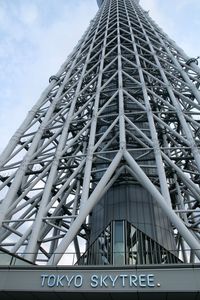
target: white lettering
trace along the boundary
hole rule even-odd
[[[115,284],[118,278],[118,277],[117,275],[114,279],[111,275],[109,276],[112,283],[112,286],[115,287]]]
[[[147,277],[148,287],[155,287],[154,279],[154,275],[152,274],[148,274]]]
[[[125,278],[129,277],[126,275],[120,275],[120,277],[122,280],[122,286],[125,287]]]
[[[91,275],[91,285],[90,283],[91,287],[95,288],[98,287],[98,276],[97,275],[93,275],[92,277]]]
[[[79,275],[78,275],[76,276],[75,277],[74,282],[74,286],[77,288],[81,287],[83,283],[83,277]]]
[[[42,285],[43,288],[45,284],[45,279],[48,278],[48,275],[41,275],[42,281],[41,285]]]
[[[66,275],[65,277],[67,281],[67,286],[70,287],[71,283],[75,276],[74,275],[70,277],[69,277]]]
[[[146,287],[147,286],[146,279],[146,275],[145,274],[141,274],[140,276],[139,274],[139,286],[142,287]]]
[[[89,283],[91,288],[103,288],[101,289],[118,287],[125,288],[152,288],[156,286],[155,282],[155,278],[154,274],[120,274],[116,275],[116,271],[114,274],[110,274],[106,275],[105,274],[101,275],[94,274],[90,276],[90,281],[88,284],[88,275],[86,275],[85,281],[83,275],[77,274],[79,275],[72,275],[73,273],[67,275],[43,274],[41,276],[41,286],[50,288],[55,287],[61,288],[65,287],[72,288],[79,288],[83,286],[87,288]]]
[[[56,276],[54,275],[50,275],[49,277],[48,275],[48,279],[47,283],[48,287],[52,287],[55,286],[56,282]]]
[[[59,287],[57,286],[62,286],[63,287],[64,286],[62,282],[62,280],[66,277],[64,275],[62,276],[58,275],[57,278],[56,286]]]
[[[107,287],[108,286],[106,282],[104,281],[109,277],[107,276],[103,276],[105,277],[101,276],[100,279],[100,286],[102,287],[103,286]]]
[[[134,286],[137,287],[137,279],[138,279],[136,275],[130,275],[129,279],[129,283],[130,287]]]

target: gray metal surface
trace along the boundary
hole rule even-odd
[[[152,197],[144,188],[137,184],[130,184],[122,184],[111,188],[95,207],[92,212],[91,223],[91,243],[95,241],[108,224],[114,220],[126,220],[138,229],[146,234],[155,241],[164,247],[169,250],[176,250],[172,229],[169,220],[158,206],[154,202]]]
[[[113,296],[116,293],[131,293],[132,295],[146,293],[150,296],[151,294],[162,293],[199,293],[200,287],[200,271],[199,267],[193,268],[192,266],[179,268],[173,267],[166,268],[160,267],[147,268],[127,269],[126,268],[113,270],[108,268],[100,269],[80,268],[57,268],[53,269],[49,268],[28,268],[20,267],[8,269],[4,268],[0,268],[0,276],[3,280],[0,281],[0,291],[11,292],[38,292],[42,293],[46,292],[69,293],[112,293]]]
[[[105,0],[96,2],[101,6],[96,16],[72,53],[61,67],[57,74],[50,78],[50,83],[0,156],[0,246],[13,253],[19,254],[32,263],[55,265],[59,263],[74,264],[111,222],[119,220],[128,222],[149,239],[168,250],[177,251],[178,259],[186,263],[199,262],[200,256],[200,153],[199,149],[200,141],[200,70],[197,65],[197,60],[189,58],[154,22],[146,11],[141,8],[138,0]],[[67,256],[70,252],[75,254],[71,262]]]

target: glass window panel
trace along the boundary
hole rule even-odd
[[[113,240],[113,261],[114,265],[124,265],[125,263],[125,241],[124,226],[124,222],[122,221],[115,221],[113,225],[114,225],[114,228],[113,233],[114,231]]]

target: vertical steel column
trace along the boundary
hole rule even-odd
[[[110,19],[111,2],[110,1],[108,15],[107,17],[105,33],[103,38],[104,40],[102,48],[101,58],[98,76],[98,80],[96,90],[96,94],[94,104],[93,114],[92,119],[88,146],[86,162],[85,170],[85,174],[83,180],[83,185],[81,199],[81,205],[87,205],[86,201],[87,201],[89,193],[91,176],[91,171],[93,160],[93,155],[95,147],[94,145],[95,143],[95,139],[97,122],[99,106],[100,96],[101,93],[102,79],[104,64],[106,45],[107,42],[108,26]]]
[[[161,154],[159,143],[158,139],[152,111],[151,106],[149,100],[148,92],[147,91],[141,64],[140,62],[140,58],[138,53],[137,46],[132,29],[126,4],[125,0],[124,3],[126,10],[127,18],[130,28],[131,36],[132,40],[138,68],[139,75],[143,93],[146,109],[147,117],[149,122],[149,126],[151,134],[152,140],[152,144],[154,151],[157,168],[158,172],[161,189],[163,196],[169,205],[171,206],[171,200],[168,188],[168,186]]]
[[[111,178],[113,174],[116,170],[121,160],[123,154],[120,150],[115,157],[105,173],[101,179],[93,192],[87,201],[87,206],[82,207],[77,218],[75,220],[71,226],[68,232],[59,245],[54,255],[52,255],[48,263],[48,265],[54,265],[58,264],[61,258],[72,241],[83,223],[85,219],[89,214],[96,204],[99,201],[103,194],[106,190],[106,186]]]
[[[42,217],[44,217],[44,212],[45,208],[47,205],[51,192],[51,186],[52,186],[55,179],[57,169],[59,164],[59,160],[61,159],[62,155],[62,151],[66,141],[68,134],[69,127],[72,116],[73,115],[76,104],[77,99],[82,83],[83,77],[86,71],[89,60],[91,55],[91,51],[96,37],[97,31],[98,33],[99,23],[94,34],[90,47],[82,73],[81,77],[77,86],[76,92],[72,103],[71,104],[70,110],[62,132],[56,152],[52,165],[48,179],[44,191],[43,198],[42,198],[40,206],[32,232],[26,251],[28,253],[24,256],[28,260],[33,261],[36,252],[37,246],[37,241],[40,235],[40,231],[42,224]],[[68,77],[64,78],[64,83],[67,82]],[[100,23],[101,18],[98,22]]]
[[[122,69],[121,50],[120,29],[119,18],[119,3],[118,0],[116,4],[117,6],[117,35],[118,63],[118,82],[119,100],[119,128],[120,134],[119,132],[120,138],[120,149],[126,149],[126,139],[125,128],[125,124],[124,115],[125,117],[124,110],[124,106],[123,87],[123,80]]]

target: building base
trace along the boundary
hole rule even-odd
[[[0,267],[0,300],[25,299],[34,300],[38,299],[45,300],[67,299],[80,300],[103,300],[126,300],[146,300],[150,299],[159,300],[189,300],[200,300],[200,265],[181,265],[175,265],[165,266],[161,265],[153,266],[138,266],[134,268],[127,267],[123,268],[116,268],[102,266],[97,268],[92,266],[88,267],[54,267],[22,266]]]

